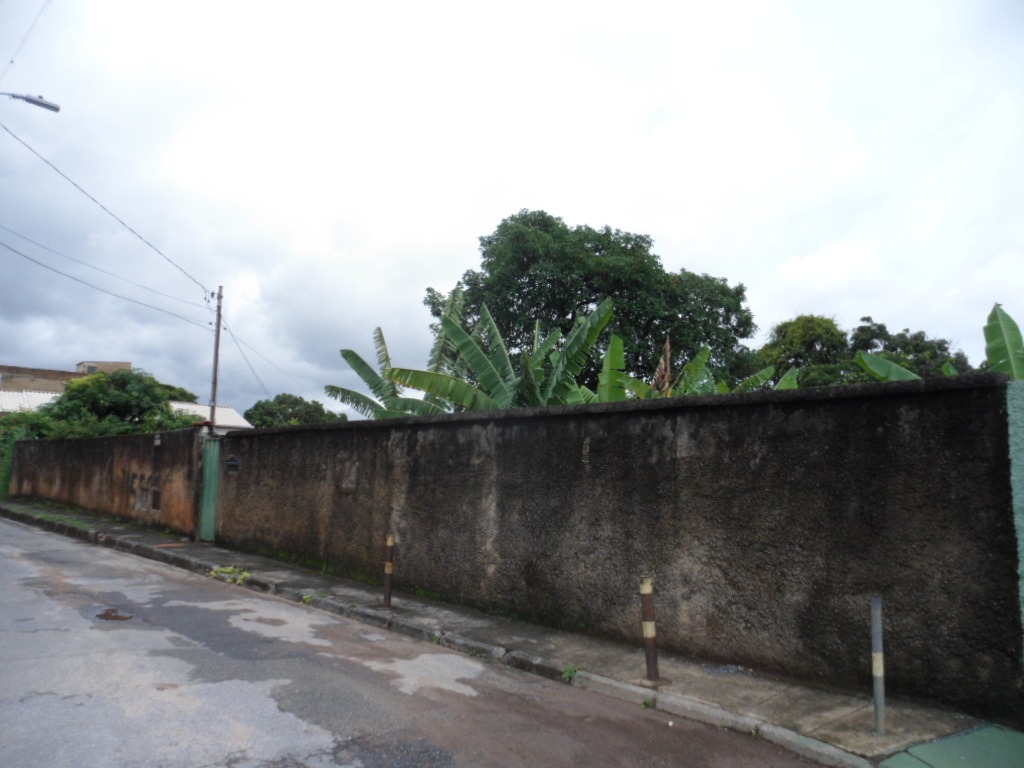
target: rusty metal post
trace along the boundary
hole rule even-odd
[[[645,656],[646,664],[646,675],[645,682],[650,685],[659,685],[669,682],[660,678],[658,667],[658,656],[657,652],[655,614],[653,587],[653,577],[643,576],[640,588]]]
[[[886,735],[885,716],[886,712],[885,697],[885,684],[882,615],[882,599],[879,595],[871,598],[871,625],[872,659],[873,693],[875,720],[875,733],[879,735]]]
[[[394,537],[391,533],[386,535],[386,555],[385,570],[384,591],[384,607],[390,609],[391,607],[393,574],[394,566]]]

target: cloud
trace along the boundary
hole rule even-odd
[[[448,291],[464,271],[479,267],[478,239],[521,208],[543,209],[572,223],[650,234],[667,270],[690,269],[744,283],[762,337],[773,325],[802,312],[833,314],[847,327],[861,316],[958,340],[979,361],[978,330],[995,299],[1022,318],[1005,291],[1021,277],[1024,132],[1024,51],[1017,43],[1023,14],[1006,2],[865,4],[850,7],[804,2],[652,3],[626,9],[621,3],[389,4],[186,2],[161,8],[126,1],[50,6],[1,84],[4,90],[41,93],[63,105],[59,115],[0,101],[0,120],[211,290],[224,285],[226,323],[244,344],[222,343],[221,398],[243,411],[257,399],[286,391],[321,400],[323,384],[360,385],[336,353],[347,346],[372,359],[372,329],[382,325],[398,363],[422,366],[431,342],[422,296],[427,285]],[[210,313],[201,288],[130,234],[9,136],[0,130],[0,223],[46,245],[174,297],[159,297],[0,234],[0,238],[60,269],[136,299],[183,314],[203,328],[100,294],[0,249],[0,357],[5,363],[65,368],[84,358],[126,359],[207,398],[212,364]],[[27,0],[11,0],[0,36],[0,56],[13,52],[39,7]]]

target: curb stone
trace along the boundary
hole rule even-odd
[[[563,680],[563,674],[568,664],[564,662],[539,656],[522,651],[514,650],[506,654],[502,659],[502,663],[508,666],[554,680],[559,681]]]
[[[444,636],[443,630],[430,627],[405,618],[396,617],[391,620],[390,630],[421,640],[433,643],[441,643]]]
[[[646,701],[656,699],[657,695],[654,691],[637,685],[626,683],[601,675],[579,670],[573,676],[571,682],[573,686],[636,704],[641,705]]]
[[[657,694],[655,707],[660,711],[703,723],[750,734],[755,734],[766,723],[756,718],[736,714],[712,705],[685,697],[676,693],[665,692]]]
[[[765,724],[758,727],[757,735],[765,740],[778,745],[794,753],[814,760],[825,765],[837,768],[874,768],[875,763],[847,752],[831,745],[778,726]]]
[[[483,656],[497,660],[501,660],[509,651],[504,647],[469,638],[457,633],[441,634],[440,641],[441,645],[470,655]]]
[[[342,607],[339,612],[348,617],[357,618],[363,622],[368,623],[384,628],[388,628],[393,618],[393,614],[388,611],[367,606],[346,606],[338,601]],[[328,601],[320,600],[314,597],[313,601],[318,607]]]

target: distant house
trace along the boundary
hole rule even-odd
[[[0,416],[18,411],[33,411],[52,401],[63,392],[68,381],[99,372],[111,372],[119,370],[132,370],[131,362],[79,362],[74,372],[0,365]],[[215,412],[215,434],[221,434],[238,429],[253,429],[252,425],[232,407],[218,405]],[[204,420],[209,420],[211,406],[198,403],[170,402],[173,410],[200,417]]]

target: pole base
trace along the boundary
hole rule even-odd
[[[659,687],[672,684],[672,681],[668,679],[659,677],[657,680],[651,680],[647,678],[644,678],[635,682],[638,685],[647,688],[655,689]]]

